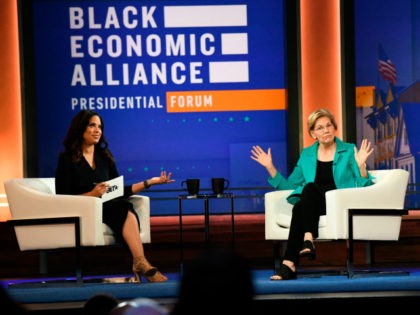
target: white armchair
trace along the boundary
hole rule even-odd
[[[401,169],[391,169],[387,170],[374,170],[370,171],[374,178],[375,184],[367,187],[338,189],[326,192],[326,215],[320,216],[318,240],[349,240],[349,209],[367,210],[365,209],[378,210],[373,214],[353,214],[351,235],[351,240],[398,240],[399,238],[402,215],[408,213],[404,209],[405,198],[409,175],[408,171]],[[275,240],[274,256],[276,266],[279,262],[277,258],[280,242],[287,241],[289,232],[292,210],[292,205],[287,202],[286,198],[293,190],[281,190],[265,193],[265,240]]]
[[[4,185],[11,214],[12,222],[20,222],[16,220],[40,219],[74,217],[79,217],[80,225],[80,246],[102,246],[111,245],[116,243],[113,231],[107,225],[102,222],[102,200],[96,197],[55,194],[55,178],[19,178],[5,181]],[[76,247],[75,229],[74,224],[43,224],[41,219],[41,224],[31,225],[15,225],[16,238],[21,251],[32,250],[43,250]],[[146,196],[132,195],[131,199],[140,221],[140,235],[143,243],[151,243],[150,220],[150,198]]]

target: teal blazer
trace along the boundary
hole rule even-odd
[[[287,197],[289,203],[294,204],[298,201],[304,186],[308,183],[314,182],[316,174],[317,164],[317,154],[319,143],[316,142],[312,145],[303,149],[297,163],[289,177],[286,178],[278,172],[273,178],[268,178],[268,183],[276,189],[281,190],[288,190],[293,189],[292,194]],[[358,166],[354,156],[354,151],[355,145],[351,143],[346,143],[335,137],[336,147],[333,163],[333,176],[337,189],[345,188],[360,187],[368,186],[373,184],[373,177],[368,171],[368,178],[362,177]]]

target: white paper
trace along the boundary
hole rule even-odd
[[[108,184],[108,188],[105,194],[102,195],[102,201],[105,202],[112,199],[122,196],[123,196],[124,190],[124,181],[123,176],[120,176],[114,179],[104,182]]]

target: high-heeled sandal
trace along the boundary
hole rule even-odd
[[[309,240],[305,240],[303,244],[303,247],[299,254],[300,254],[301,257],[306,257],[310,260],[315,260],[316,258],[316,251],[313,242]]]
[[[274,281],[285,280],[293,280],[297,278],[297,272],[292,270],[291,268],[284,264],[281,264],[276,274],[270,277],[270,280]],[[276,278],[279,277],[281,278]]]
[[[141,276],[145,277],[149,282],[164,282],[168,280],[168,278],[161,273],[157,268],[150,265],[150,264],[145,257],[139,257],[134,259],[133,266],[132,270],[135,276],[135,282],[141,283]]]

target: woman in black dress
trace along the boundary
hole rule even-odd
[[[57,194],[68,194],[100,197],[108,190],[105,182],[119,176],[115,161],[108,147],[108,143],[104,135],[104,124],[98,113],[90,110],[82,110],[75,115],[63,141],[64,151],[60,154],[55,176],[56,190]],[[125,187],[123,197],[113,199],[103,203],[103,222],[109,226],[114,232],[118,241],[126,244],[133,257],[133,270],[137,282],[141,282],[139,277],[144,276],[149,282],[163,282],[168,279],[147,261],[140,236],[139,221],[133,206],[126,198],[146,189],[153,185],[170,183],[174,181],[169,173],[162,171],[160,175]]]

